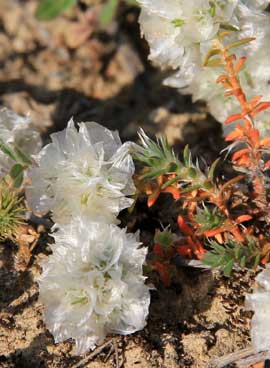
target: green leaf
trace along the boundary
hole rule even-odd
[[[185,20],[180,18],[179,18],[172,20],[172,24],[176,27],[181,27],[185,24]]]
[[[185,166],[185,167],[189,168],[187,167],[190,167],[190,160],[191,154],[189,148],[188,144],[187,146],[186,144],[183,154],[183,158]]]
[[[176,177],[169,180],[165,183],[162,185],[162,189],[165,189],[175,183],[181,180],[183,178],[181,177],[183,176],[180,175],[176,176]]]
[[[246,256],[242,256],[240,260],[240,265],[241,267],[245,267],[246,263]]]
[[[221,59],[217,58],[214,59],[210,60],[205,65],[205,66],[210,67],[215,67],[223,65],[224,63]]]
[[[234,260],[232,259],[224,266],[223,271],[225,276],[230,276],[231,273],[234,265]]]
[[[194,179],[197,177],[197,171],[194,167],[190,167],[187,171],[187,175],[191,178]]]
[[[137,1],[135,0],[125,0],[125,1],[128,5],[137,6],[139,5]]]
[[[216,255],[211,252],[207,252],[204,256],[202,260],[202,264],[203,263],[207,265],[212,267],[216,267],[220,266],[220,260],[219,256]]]
[[[212,180],[213,180],[214,176],[215,170],[218,164],[220,159],[219,158],[215,160],[211,166],[208,173],[208,178]]]
[[[39,5],[37,9],[36,15],[39,20],[50,20],[56,17],[62,12],[75,5],[77,0],[41,0]]]
[[[241,29],[237,27],[232,25],[223,23],[223,24],[220,25],[220,28],[225,30],[232,31],[236,32],[240,30]]]
[[[197,184],[199,185],[194,185],[190,187],[186,188],[182,190],[181,191],[182,194],[188,193],[194,191],[192,190],[197,190],[201,188],[201,184]]]
[[[214,17],[216,14],[216,6],[214,2],[212,1],[210,1],[210,5],[209,14],[212,16],[210,17]]]
[[[221,54],[221,50],[217,48],[212,48],[207,54],[204,61],[203,65],[206,66],[211,58],[216,55],[217,55]]]
[[[214,210],[209,210],[207,207],[203,209],[198,209],[195,217],[195,221],[202,226],[201,229],[202,232],[209,230],[220,228],[223,224],[225,219],[223,215],[218,209],[219,208],[214,208]],[[225,251],[222,246],[221,251],[225,252]],[[215,250],[218,246],[218,244],[215,248]]]
[[[11,168],[10,172],[10,175],[13,180],[14,184],[15,187],[18,188],[22,185],[24,176],[24,169],[22,165],[20,164],[16,164]]]
[[[104,26],[109,24],[112,20],[116,12],[116,11],[118,4],[118,0],[108,0],[108,1],[103,7],[101,11],[99,16],[101,24],[105,25]]]
[[[149,178],[155,178],[161,175],[166,174],[167,170],[168,169],[160,169],[156,170],[150,170],[152,171],[148,172],[147,173],[142,175],[139,179],[142,180]]]
[[[173,236],[171,232],[172,231],[166,230],[162,231],[157,231],[154,238],[155,243],[157,243],[162,246],[167,247],[171,246],[173,243]]]
[[[6,144],[0,137],[0,148],[2,151],[4,153],[13,160],[16,161],[17,161],[16,155],[15,154],[13,150],[10,145]]]
[[[247,37],[249,38],[245,38],[238,41],[236,41],[226,46],[226,49],[229,50],[233,48],[235,48],[242,45],[249,43],[256,39],[257,38],[251,37]]]
[[[31,165],[33,163],[30,157],[27,156],[19,147],[15,146],[14,147],[14,152],[16,156],[16,161],[24,165]]]

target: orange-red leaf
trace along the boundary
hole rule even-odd
[[[226,138],[225,140],[228,141],[232,141],[237,139],[241,139],[244,136],[243,131],[240,130],[236,128],[236,129],[229,133]]]
[[[159,257],[163,257],[164,256],[164,252],[162,246],[158,244],[155,244],[153,250],[154,254]]]
[[[250,159],[249,155],[243,155],[243,156],[239,158],[236,162],[238,166],[242,166],[245,167],[249,166],[251,162]]]
[[[198,259],[202,259],[203,256],[206,252],[206,250],[204,249],[202,244],[197,240],[195,243],[195,246],[193,251],[195,255],[196,255]]]
[[[193,232],[191,228],[187,225],[184,219],[180,214],[178,217],[178,225],[180,229],[185,235],[189,235],[192,236],[193,234]]]
[[[175,200],[179,200],[181,196],[180,191],[179,189],[173,186],[172,186],[165,188],[163,191],[163,192],[172,194],[172,195]]]
[[[249,137],[253,144],[254,145],[256,145],[256,147],[259,147],[260,143],[260,139],[259,141],[260,136],[259,131],[256,129],[251,129],[248,134],[249,134]]]
[[[221,227],[221,228],[209,230],[205,231],[204,234],[205,236],[210,237],[217,236],[215,235],[220,234],[226,231],[227,229],[225,227]]]
[[[252,117],[261,112],[269,108],[270,108],[270,102],[260,102],[262,103],[257,104],[254,109],[250,114],[251,117],[252,115]]]
[[[160,276],[161,280],[166,287],[170,286],[171,282],[171,276],[167,266],[159,262],[154,262],[152,265],[153,268],[157,270]]]
[[[236,65],[234,69],[236,75],[237,74],[239,73],[239,72],[242,68],[247,58],[245,57],[241,57]]]
[[[253,108],[257,105],[260,100],[261,100],[262,96],[257,96],[253,97],[250,103],[250,104],[252,107]]]
[[[148,197],[147,204],[149,208],[153,206],[158,198],[160,194],[160,189],[158,188]]]
[[[242,223],[246,221],[248,221],[252,219],[252,216],[248,215],[243,215],[239,216],[236,220],[237,225],[238,224]]]
[[[190,245],[179,245],[177,248],[177,252],[184,257],[191,257],[192,255],[192,249]]]
[[[234,114],[232,115],[226,119],[225,124],[229,124],[237,120],[241,120],[242,119],[242,115],[240,114]]]
[[[244,155],[248,154],[251,151],[247,148],[243,149],[242,149],[234,153],[232,157],[232,161],[236,161],[241,157]]]
[[[234,236],[237,241],[242,242],[244,241],[244,237],[239,230],[237,226],[236,226],[232,228],[231,231],[231,232]]]

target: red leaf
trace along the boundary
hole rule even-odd
[[[244,136],[243,131],[240,130],[236,128],[236,129],[232,131],[232,132],[228,134],[225,140],[228,141],[232,141],[237,139],[241,139]]]
[[[235,114],[233,115],[232,115],[226,119],[225,124],[229,124],[237,120],[241,120],[242,118],[242,114]]]
[[[257,105],[256,105],[254,110],[250,113],[250,117],[251,115],[252,117],[261,112],[269,108],[270,108],[270,102],[262,102]]]
[[[194,254],[196,255],[198,259],[202,259],[204,254],[206,253],[206,250],[204,249],[202,244],[198,241],[196,241],[195,244]]]
[[[179,200],[181,197],[180,190],[178,188],[171,186],[166,188],[163,191],[163,192],[172,194],[172,195],[174,199],[175,200]]]
[[[248,154],[249,152],[250,154],[250,150],[247,148],[240,150],[234,153],[232,157],[232,161],[236,161],[241,157],[244,155]]]
[[[185,257],[190,257],[188,258],[192,257],[192,250],[190,246],[191,245],[181,245],[177,247],[177,250],[179,254]]]
[[[160,246],[162,245],[156,244],[155,243],[153,250],[154,254],[159,257],[163,257],[164,256],[164,252],[162,247]]]
[[[147,204],[149,208],[153,206],[158,198],[160,194],[160,189],[158,188],[148,197]]]
[[[163,264],[159,262],[154,262],[152,265],[153,268],[157,270],[160,276],[161,280],[166,287],[170,286],[171,282],[171,276],[167,267]]]
[[[250,104],[252,107],[253,108],[257,105],[260,100],[261,100],[262,96],[257,96],[253,97],[250,103]]]
[[[180,229],[185,235],[189,235],[191,236],[193,235],[193,231],[192,230],[186,223],[184,219],[180,214],[178,217],[178,225]]]
[[[254,146],[255,144],[257,148],[258,146],[259,148],[260,142],[260,135],[258,130],[256,129],[251,129],[249,132],[249,136]]]
[[[248,167],[250,164],[250,159],[249,155],[244,155],[238,159],[237,162],[236,162],[239,167],[241,166],[246,167]]]
[[[226,231],[227,229],[223,227],[221,227],[221,228],[209,230],[206,230],[204,233],[205,236],[210,237],[217,236],[215,235],[220,234]]]
[[[245,57],[241,57],[236,65],[234,69],[235,70],[235,74],[238,74],[239,72],[242,68],[247,58]]]
[[[236,220],[237,224],[244,223],[242,222],[248,221],[252,219],[252,216],[248,215],[243,215],[239,216]]]

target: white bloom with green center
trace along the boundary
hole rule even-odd
[[[192,0],[188,1],[184,0],[137,0],[142,8],[140,19],[142,33],[150,45],[150,60],[163,68],[171,68],[177,71],[175,75],[165,81],[166,84],[175,87],[182,87],[190,83],[202,65],[202,58],[200,54],[200,47],[202,43],[214,39],[220,28],[221,24],[228,23],[232,17],[239,0]]]
[[[38,153],[41,147],[41,140],[39,132],[34,128],[29,118],[26,118],[18,115],[14,112],[5,108],[0,110],[0,139],[12,149],[16,147],[25,154],[29,156]],[[6,155],[4,152],[0,151],[0,178],[8,174],[11,168],[16,162]]]
[[[76,354],[81,354],[101,343],[108,333],[130,334],[142,329],[145,325],[150,301],[149,289],[144,283],[145,279],[142,273],[142,268],[146,255],[146,248],[139,248],[140,244],[137,239],[137,235],[127,234],[125,229],[121,229],[115,225],[89,222],[86,218],[75,218],[70,224],[60,227],[54,235],[55,243],[52,247],[53,253],[42,265],[43,272],[38,281],[40,288],[40,301],[45,305],[45,322],[57,342],[63,341],[70,338],[74,339],[76,343]]]
[[[94,221],[116,222],[116,217],[122,209],[129,207],[133,203],[133,199],[126,197],[134,194],[135,190],[132,178],[134,171],[134,165],[129,152],[130,143],[122,144],[117,132],[113,132],[94,122],[80,123],[78,132],[72,119],[65,130],[51,135],[52,142],[43,148],[36,157],[37,167],[31,168],[29,175],[32,183],[26,190],[27,201],[32,210],[38,214],[43,215],[52,210],[54,222],[66,223],[74,216],[83,214]]]

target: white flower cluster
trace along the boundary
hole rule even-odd
[[[132,179],[135,167],[129,152],[129,142],[122,145],[118,133],[112,132],[98,124],[93,122],[79,124],[79,132],[71,119],[66,130],[52,135],[52,142],[43,148],[36,158],[37,166],[30,170],[31,185],[26,190],[27,201],[34,211],[42,215],[51,210],[55,223],[55,243],[52,247],[53,252],[43,264],[43,272],[39,279],[40,299],[45,306],[45,321],[58,343],[72,337],[76,343],[76,353],[81,354],[101,343],[108,333],[128,334],[142,329],[145,325],[150,299],[149,288],[145,285],[142,268],[146,255],[146,249],[141,249],[136,235],[127,233],[116,225],[118,212],[130,206],[133,201],[126,196],[133,194],[135,189]]]
[[[113,224],[97,223],[90,222],[83,218],[75,218],[70,224],[62,226],[55,235],[55,243],[52,247],[53,253],[43,265],[43,272],[39,281],[41,302],[45,304],[45,322],[54,336],[56,343],[72,337],[76,342],[76,353],[81,354],[101,343],[108,333],[130,334],[143,328],[148,314],[149,300],[149,290],[144,284],[144,279],[142,275],[142,267],[146,254],[146,249],[138,249],[140,244],[133,234],[128,234],[117,226]]]
[[[254,348],[257,352],[270,350],[270,265],[267,265],[265,270],[264,270],[255,278],[257,285],[253,291],[253,294],[246,295],[246,305],[247,309],[255,312],[251,322],[251,335],[252,343]]]
[[[206,100],[209,106],[210,111],[218,121],[223,122],[231,114],[239,111],[239,107],[234,97],[224,97],[224,91],[222,86],[216,84],[216,80],[223,72],[221,68],[215,67],[204,67],[203,63],[207,52],[212,47],[212,41],[216,38],[219,31],[229,27],[234,30],[227,42],[232,42],[248,37],[256,37],[256,40],[245,46],[236,49],[237,56],[248,56],[247,63],[241,74],[241,80],[248,97],[253,97],[261,94],[264,100],[270,99],[270,19],[270,14],[264,11],[269,4],[269,0],[161,0],[138,0],[142,8],[140,19],[141,28],[150,46],[150,59],[159,66],[166,69],[173,69],[174,73],[164,81],[166,85],[181,89],[183,93],[192,94],[194,100]],[[270,113],[261,113],[260,118],[261,127],[270,122]]]
[[[9,109],[4,108],[0,110],[0,134],[1,142],[8,145],[12,149],[15,147],[19,148],[23,153],[29,155],[36,154],[40,150],[41,146],[41,142],[40,135],[33,127],[29,119],[18,115]],[[15,163],[7,154],[0,150],[0,179],[9,173],[10,169]]]
[[[112,223],[116,221],[116,217],[121,210],[131,206],[133,200],[125,196],[133,194],[135,190],[132,178],[134,171],[134,165],[131,157],[128,153],[129,149],[129,142],[122,145],[118,133],[109,130],[94,122],[82,123],[78,132],[72,119],[64,131],[52,134],[52,142],[43,148],[35,158],[38,167],[32,169],[29,173],[32,183],[26,190],[28,203],[35,212],[42,215],[52,210],[53,220],[59,224],[67,223],[75,215],[86,215],[89,219]]]

